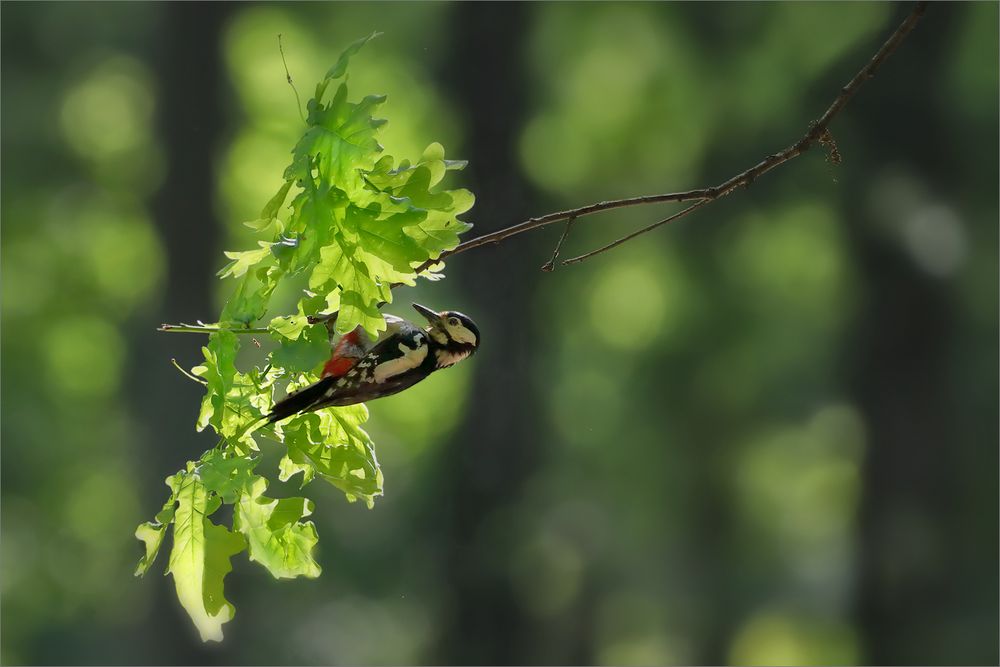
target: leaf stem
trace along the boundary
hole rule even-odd
[[[185,376],[194,381],[200,384],[207,386],[208,382],[207,381],[192,374],[179,365],[176,359],[172,357],[171,362],[175,368],[179,371]]]
[[[260,327],[252,328],[243,328],[227,329],[216,326],[205,325],[171,324],[163,323],[157,329],[158,331],[172,333],[194,333],[209,334],[221,331],[228,331],[234,334],[243,335],[264,334],[269,333],[269,329]]]
[[[304,113],[303,113],[299,94],[291,76],[285,59],[285,55],[283,50],[282,37],[281,32],[277,35],[279,51],[286,74],[286,80],[293,90],[296,100],[296,107],[301,119],[304,124],[307,122]]]

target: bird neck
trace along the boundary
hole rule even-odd
[[[474,347],[466,343],[460,343],[448,337],[446,333],[434,327],[430,327],[426,331],[429,347],[428,359],[433,361],[434,367],[438,369],[450,367],[469,357],[474,351]]]
[[[472,354],[472,350],[467,346],[441,346],[433,350],[436,368],[440,369],[449,367],[454,365],[465,359]]]

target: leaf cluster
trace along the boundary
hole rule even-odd
[[[206,388],[196,423],[198,431],[210,428],[219,436],[218,444],[166,480],[171,495],[154,519],[137,527],[136,536],[146,547],[135,573],[142,576],[152,566],[169,530],[173,540],[167,571],[174,579],[178,597],[205,641],[222,639],[222,625],[233,617],[235,607],[223,596],[223,580],[231,568],[231,558],[246,549],[250,559],[266,568],[275,578],[317,577],[321,570],[312,553],[319,537],[311,520],[313,502],[304,497],[274,498],[267,496],[268,479],[258,471],[260,439],[285,447],[276,475],[283,483],[300,474],[303,487],[317,477],[341,490],[349,501],[363,500],[370,508],[384,484],[372,441],[363,428],[369,413],[363,404],[298,415],[273,425],[265,422],[276,395],[314,382],[330,351],[331,336],[361,327],[372,338],[386,327],[380,308],[391,301],[394,284],[413,285],[418,277],[440,278],[440,261],[418,275],[417,269],[458,244],[459,235],[471,227],[457,218],[475,202],[470,191],[438,187],[448,171],[462,168],[465,163],[447,160],[440,144],[431,144],[417,162],[395,161],[378,142],[378,130],[387,121],[374,117],[386,96],[370,95],[355,103],[349,100],[346,76],[349,61],[375,34],[350,45],[318,85],[307,105],[307,128],[295,146],[280,188],[264,207],[258,220],[244,223],[261,237],[255,249],[225,253],[230,261],[218,274],[235,285],[203,352],[204,361],[190,372]],[[241,332],[266,317],[270,299],[281,282],[297,277],[306,284],[294,315],[271,317],[266,329],[274,345],[264,366],[242,371],[237,366]],[[231,527],[216,523],[211,517],[224,505],[232,506]],[[328,323],[311,323],[322,313]]]

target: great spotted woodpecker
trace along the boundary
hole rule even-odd
[[[387,332],[366,351],[362,338],[365,334],[352,332],[339,341],[332,358],[324,367],[323,376],[319,381],[289,395],[275,405],[267,419],[272,423],[302,412],[309,412],[331,406],[345,406],[372,400],[400,392],[416,384],[437,370],[449,367],[465,359],[477,350],[480,342],[479,329],[473,321],[463,314],[453,311],[436,312],[419,304],[413,304],[414,309],[426,318],[429,324],[425,329],[401,319],[387,316]]]

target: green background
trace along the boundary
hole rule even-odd
[[[998,661],[998,6],[994,3],[932,4],[923,22],[832,126],[844,163],[834,167],[814,150],[688,218],[579,265],[541,273],[561,230],[557,226],[451,259],[445,282],[397,292],[391,313],[408,316],[410,300],[468,313],[483,329],[483,349],[473,360],[369,407],[387,494],[370,510],[314,483],[321,579],[278,582],[241,556],[225,583],[237,612],[222,646],[201,646],[158,562],[144,581],[131,577],[142,548],[131,532],[163,503],[163,479],[214,442],[193,430],[200,390],[170,367],[199,362],[199,336],[155,333],[159,322],[212,320],[226,291],[213,274],[225,263],[220,251],[250,246],[246,228],[278,185],[301,124],[276,46],[278,32],[303,98],[345,45],[375,29],[386,32],[351,63],[352,93],[388,93],[382,142],[396,155],[416,157],[433,140],[471,165],[448,182],[476,192],[472,236],[546,212],[606,199],[718,184],[797,139],[910,9],[897,4],[117,4],[3,3],[2,16],[2,662],[8,664],[754,663],[994,663]],[[626,209],[579,221],[563,254],[583,253],[675,210],[666,206]],[[272,304],[275,316],[292,309],[292,298]]]

